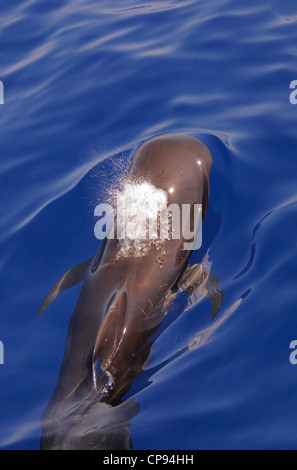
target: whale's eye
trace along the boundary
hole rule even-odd
[[[106,246],[107,238],[104,238],[101,242],[99,249],[95,257],[91,268],[91,272],[94,273],[98,267],[102,258],[105,247]]]

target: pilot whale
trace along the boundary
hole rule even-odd
[[[211,318],[215,318],[223,299],[218,279],[199,265],[189,266],[190,250],[184,248],[185,239],[182,232],[179,238],[171,238],[163,241],[161,253],[156,243],[152,243],[142,254],[132,253],[122,256],[118,239],[106,239],[102,242],[96,255],[65,273],[51,289],[41,305],[38,315],[42,313],[62,291],[82,281],[81,293],[70,321],[65,351],[55,391],[42,417],[43,432],[40,447],[44,449],[87,448],[130,448],[129,433],[129,421],[138,412],[137,404],[131,399],[124,401],[125,395],[148,363],[154,335],[163,321],[179,289],[187,290],[189,294],[199,292],[211,300]],[[209,198],[210,174],[212,158],[206,146],[195,138],[179,134],[165,134],[153,138],[142,144],[135,153],[126,176],[130,181],[145,182],[166,193],[168,204],[187,205],[202,204],[202,220],[206,215]],[[106,439],[108,416],[117,426],[113,425],[110,440]],[[84,420],[88,423],[92,422],[91,439],[87,439],[87,427],[81,424]],[[80,435],[86,436],[83,445]]]

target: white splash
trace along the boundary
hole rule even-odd
[[[165,191],[158,189],[148,182],[136,183],[127,182],[123,187],[122,191],[118,192],[117,197],[117,203],[118,233],[121,232],[125,234],[125,238],[118,237],[118,242],[119,248],[117,257],[121,257],[130,256],[137,257],[145,255],[152,245],[155,245],[157,249],[161,249],[162,241],[158,235],[158,215],[167,208],[167,195]]]

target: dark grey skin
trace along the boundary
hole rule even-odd
[[[132,401],[121,403],[123,398],[148,361],[153,337],[166,315],[179,287],[190,293],[201,288],[211,300],[213,319],[220,307],[223,297],[215,277],[205,272],[201,266],[188,268],[190,251],[184,249],[185,239],[168,239],[164,244],[160,262],[160,253],[154,245],[141,257],[118,257],[118,240],[107,240],[95,257],[67,272],[53,287],[41,306],[40,315],[62,291],[83,280],[82,290],[70,322],[66,347],[57,385],[52,398],[43,416],[43,434],[40,448],[130,448],[129,433],[129,421],[137,412],[137,405]],[[148,182],[167,193],[169,204],[203,204],[203,220],[207,210],[209,195],[210,173],[212,158],[206,146],[194,138],[176,134],[157,136],[143,144],[135,153],[127,176],[131,181]],[[89,409],[92,408],[92,435],[83,442],[77,436],[86,432],[81,423],[85,419],[88,423]],[[117,424],[106,440],[106,417],[108,413]],[[104,414],[105,426],[99,427]],[[98,428],[94,432],[94,419]],[[174,188],[174,192],[169,192],[169,188]]]

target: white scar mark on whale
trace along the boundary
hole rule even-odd
[[[143,313],[146,318],[148,318],[148,316],[144,310],[139,306],[139,308]]]

